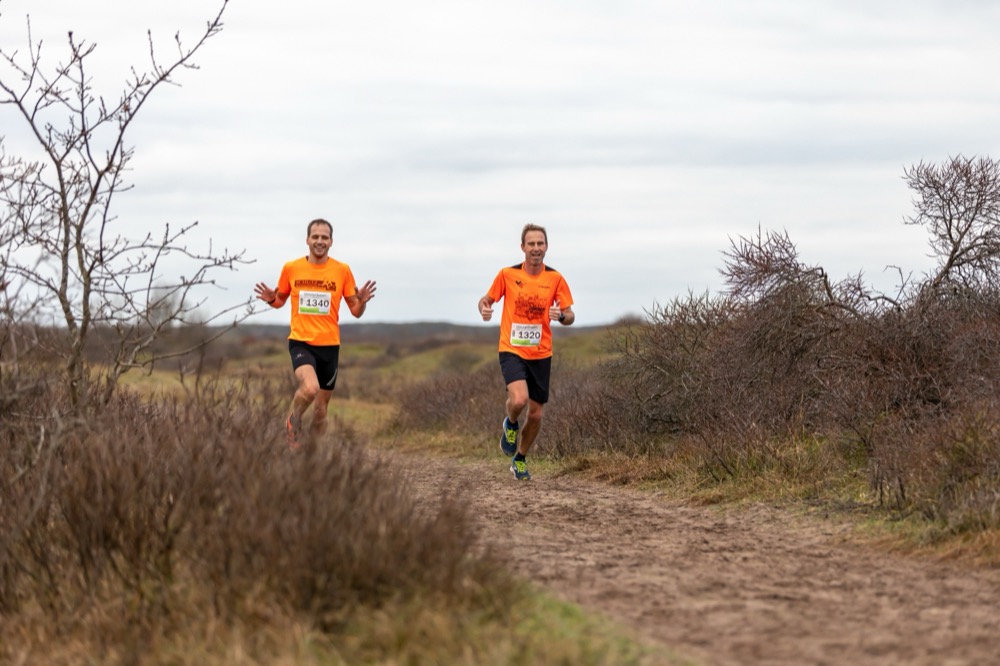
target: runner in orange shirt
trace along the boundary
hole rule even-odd
[[[370,280],[358,289],[349,266],[332,258],[328,254],[332,239],[332,225],[324,219],[316,219],[309,223],[307,230],[308,255],[284,264],[275,290],[261,282],[254,287],[257,297],[275,308],[280,308],[290,299],[292,303],[289,347],[294,373],[298,383],[286,425],[289,447],[298,449],[303,416],[309,405],[313,405],[311,432],[315,438],[326,431],[328,405],[337,380],[340,344],[339,310],[341,299],[345,300],[352,315],[358,319],[365,313],[367,303],[375,296],[376,283]]]
[[[479,300],[478,309],[484,321],[489,321],[493,314],[493,304],[502,298],[504,302],[500,324],[499,364],[507,387],[506,415],[503,421],[500,446],[503,453],[512,457],[510,470],[518,480],[529,480],[531,476],[527,469],[525,457],[540,431],[544,405],[548,401],[552,348],[551,321],[568,326],[574,323],[573,299],[569,288],[561,273],[543,263],[548,246],[545,227],[527,223],[521,232],[521,250],[525,253],[524,262],[500,270],[487,293]],[[519,418],[527,406],[527,418],[519,427]]]

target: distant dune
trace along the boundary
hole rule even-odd
[[[342,338],[345,343],[354,342],[374,342],[379,343],[396,342],[407,343],[430,339],[449,341],[485,342],[496,341],[498,334],[498,324],[486,325],[461,325],[441,322],[379,323],[344,322],[342,326]],[[237,328],[244,334],[263,338],[268,337],[285,338],[288,334],[288,325],[266,325],[242,324]],[[558,336],[578,334],[605,328],[604,326],[592,327],[575,326],[569,327],[553,326],[554,334]]]

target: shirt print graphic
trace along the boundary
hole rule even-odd
[[[543,299],[537,296],[527,296],[519,294],[515,300],[514,314],[517,321],[532,321],[545,318],[545,314],[547,310],[547,305]]]
[[[299,279],[294,282],[295,288],[300,290],[307,289],[317,289],[336,293],[337,289],[337,285],[336,281],[330,280],[304,279]]]

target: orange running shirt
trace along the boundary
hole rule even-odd
[[[278,281],[277,292],[290,294],[288,298],[291,304],[291,328],[289,338],[319,346],[340,345],[339,310],[342,298],[356,295],[357,289],[354,277],[348,265],[330,258],[322,264],[310,264],[306,256],[284,264]]]
[[[552,340],[549,308],[557,301],[563,310],[573,305],[572,295],[566,282],[559,272],[548,266],[537,276],[530,275],[523,270],[523,263],[518,265],[501,269],[486,295],[495,301],[504,300],[500,329],[499,351],[512,352],[526,359],[540,359],[552,356]]]

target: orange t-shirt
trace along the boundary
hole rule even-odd
[[[289,338],[319,346],[340,345],[339,309],[342,298],[356,295],[357,289],[354,277],[348,265],[330,258],[322,264],[311,264],[306,256],[284,264],[278,282],[277,291],[289,295],[288,299],[291,303],[291,328]]]
[[[504,300],[500,329],[499,351],[512,352],[526,359],[540,359],[552,356],[552,340],[549,309],[556,301],[564,309],[574,305],[569,287],[561,274],[547,265],[540,274],[533,276],[523,270],[523,263],[514,266],[501,269],[486,295],[495,301]]]

